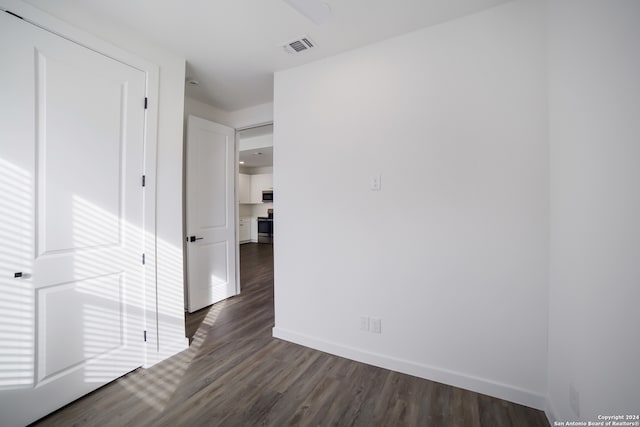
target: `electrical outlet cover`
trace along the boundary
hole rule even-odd
[[[381,189],[381,174],[376,174],[371,177],[370,187],[372,191],[380,191]]]
[[[380,334],[381,332],[381,319],[373,318],[371,320],[371,332],[374,333]]]

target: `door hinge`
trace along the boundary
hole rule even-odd
[[[13,16],[22,20],[24,20],[24,18],[10,11],[6,10],[5,11],[5,12]]]
[[[145,97],[144,102],[144,109],[148,109],[148,99],[149,98]]]
[[[145,187],[146,185],[146,176],[144,175],[142,175],[142,187]]]
[[[147,332],[145,329],[143,332],[144,340],[144,342],[147,342]]]
[[[145,262],[145,255],[143,252],[142,257],[142,263],[144,266]]]

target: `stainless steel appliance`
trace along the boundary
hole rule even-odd
[[[262,192],[262,201],[265,202],[273,202],[273,191],[271,190],[266,190]]]
[[[273,243],[273,209],[268,209],[267,217],[257,217],[258,233],[258,243]]]

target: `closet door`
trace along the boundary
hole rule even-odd
[[[0,323],[0,426],[27,424],[140,366],[144,355],[142,312],[144,269],[142,263],[143,191],[141,180],[143,166],[146,77],[144,72],[79,45],[5,13],[0,13],[0,142]]]

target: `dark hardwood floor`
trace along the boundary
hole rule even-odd
[[[185,313],[185,334],[189,339],[189,343],[192,343],[196,333],[199,328],[210,310],[211,306],[199,310],[193,313]]]
[[[41,426],[355,426],[474,426],[500,427],[549,426],[541,411],[461,389],[352,361],[272,338],[271,329],[274,324],[273,295],[273,254],[271,244],[247,244],[241,246],[242,295],[224,301],[187,318],[188,330],[201,322],[189,349],[147,370],[139,369],[71,404],[35,424]]]

